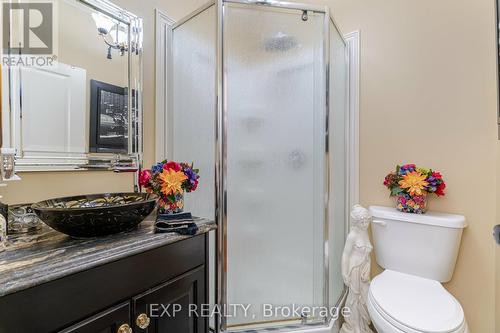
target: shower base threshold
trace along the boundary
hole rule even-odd
[[[300,322],[294,323],[289,322],[291,321],[286,321],[267,323],[267,327],[263,326],[263,324],[259,324],[240,326],[234,326],[229,328],[225,333],[271,333],[269,332],[278,333],[285,333],[289,332],[298,333],[335,333],[339,331],[338,324],[338,320],[333,320],[333,318],[328,326],[320,323],[316,324],[300,324]],[[272,328],[268,326],[273,325]]]

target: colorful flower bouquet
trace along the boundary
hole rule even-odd
[[[199,169],[194,169],[192,164],[175,162],[164,160],[148,169],[142,170],[139,176],[139,182],[140,186],[145,188],[147,192],[157,194],[160,199],[158,200],[159,210],[159,214],[173,214],[182,212],[184,207],[184,192],[192,192],[197,189],[199,181]]]
[[[425,213],[426,209],[426,204],[427,194],[434,193],[438,196],[445,196],[444,192],[446,185],[440,173],[431,169],[416,167],[415,164],[406,164],[401,166],[398,165],[395,172],[391,172],[385,177],[384,184],[390,191],[390,196],[397,196],[397,209],[403,212],[421,214]]]

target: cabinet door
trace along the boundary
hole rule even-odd
[[[195,311],[191,311],[196,307],[199,313],[201,304],[207,303],[205,292],[205,266],[200,267],[134,298],[133,301],[134,316],[133,317],[135,333],[143,332],[152,333],[207,333],[207,319],[196,315]],[[144,325],[144,319],[149,320],[149,324]],[[142,323],[143,328],[140,327],[140,319],[143,319]]]
[[[59,333],[109,333],[121,332],[125,333],[127,325],[132,326],[130,323],[130,302],[126,302],[99,313],[66,329]],[[123,330],[120,332],[120,326]]]

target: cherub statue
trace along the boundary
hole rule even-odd
[[[367,230],[372,218],[367,209],[359,205],[354,205],[351,211],[351,228],[347,237],[342,258],[342,274],[344,282],[349,289],[345,306],[350,309],[350,315],[345,317],[345,321],[341,328],[340,333],[373,333],[369,326],[371,322],[367,308],[367,299],[370,280],[370,254],[373,248],[371,244]]]

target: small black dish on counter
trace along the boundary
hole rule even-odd
[[[87,238],[110,235],[134,229],[140,223],[152,212],[156,205],[157,195],[146,193],[107,193],[103,194],[85,195],[59,198],[46,200],[33,204],[32,208],[41,220],[53,229],[75,238]]]

